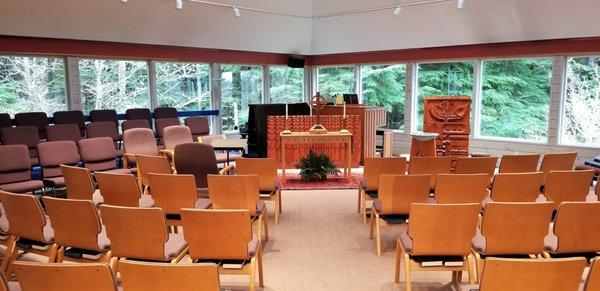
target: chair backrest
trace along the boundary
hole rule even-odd
[[[184,231],[184,236],[190,247],[189,254],[192,259],[231,260],[244,260],[249,258],[248,245],[252,239],[251,214],[246,210],[218,209],[205,210],[195,209],[181,209],[182,222],[184,229],[192,229],[195,231]]]
[[[545,202],[537,203],[533,202],[525,203],[507,203],[489,202],[485,207],[481,228],[481,233],[485,238],[485,254],[495,255],[510,254],[541,254],[544,249],[544,239],[548,232],[549,227],[552,217],[554,206],[551,202]]]
[[[53,236],[50,224],[47,223],[45,215],[39,200],[35,196],[27,194],[15,194],[0,190],[0,202],[4,207],[9,224],[9,233],[18,237],[24,238],[41,242],[49,243],[53,241]]]
[[[174,125],[163,128],[163,132],[164,146],[168,149],[174,149],[175,145],[186,143],[192,143],[193,139],[192,134],[189,127],[180,125]],[[158,124],[158,119],[157,122]]]
[[[168,232],[164,212],[159,208],[150,208],[128,207],[117,206],[102,204],[100,208],[107,235],[111,242],[111,247],[112,255],[116,257],[124,257],[134,259],[155,260],[162,261],[166,260],[164,248],[165,244],[168,240]]]
[[[488,194],[488,187],[491,175],[485,173],[479,174],[439,174],[437,180],[435,190],[435,198],[438,203],[481,203]]]
[[[177,157],[174,162],[175,168],[178,174],[189,174],[194,175],[196,182],[198,188],[208,188],[207,175],[212,174],[218,174],[219,170],[218,171],[217,163],[213,147],[212,146],[198,143],[188,143],[186,144],[180,144],[175,146],[174,151],[175,156]]]
[[[137,182],[133,174],[123,174],[103,172],[96,172],[95,175],[96,180],[105,204],[121,206],[135,207],[139,207],[139,200],[141,197],[141,192]]]
[[[92,122],[113,122],[116,128],[118,125],[117,113],[115,110],[109,109],[104,109],[102,110],[94,110],[90,111],[90,118]]]
[[[459,157],[456,162],[454,174],[475,174],[484,173],[488,174],[492,177],[494,175],[497,162],[498,158],[496,157]]]
[[[529,173],[500,173],[495,176],[494,179],[491,191],[491,197],[494,201],[509,202],[534,202],[540,195],[540,189],[542,182],[542,172],[531,172]]]
[[[409,214],[411,203],[425,203],[429,198],[430,175],[405,175],[399,174],[395,175],[389,174],[382,174],[379,178],[378,197],[382,205],[381,214]]]
[[[108,137],[100,137],[96,138],[81,139],[78,144],[81,157],[85,167],[93,172],[98,171],[103,171],[115,169],[117,168],[116,160],[117,154],[113,140]]]
[[[142,119],[147,120],[150,125],[152,122],[152,115],[151,111],[147,108],[129,108],[131,109],[127,109],[125,113],[126,117],[127,120],[131,120]]]
[[[0,113],[0,129],[7,127],[12,127],[13,125],[12,120],[10,114],[6,113]]]
[[[600,259],[595,257],[592,261],[584,287],[583,291],[589,291],[600,290]]]
[[[79,199],[92,200],[92,198],[95,188],[90,171],[86,168],[76,167],[72,166],[60,165],[60,169],[65,180],[65,185],[68,199]]]
[[[208,180],[209,196],[213,209],[245,209],[249,211],[251,216],[257,215],[256,204],[259,199],[258,175],[237,175],[233,176],[219,175],[208,175],[207,180]]]
[[[378,189],[379,185],[379,176],[382,174],[406,174],[406,166],[407,162],[405,157],[390,157],[388,158],[365,158],[364,165],[364,179],[366,182],[366,190],[374,190]]]
[[[51,220],[55,236],[55,241],[59,246],[71,247],[88,250],[101,251],[98,241],[98,235],[102,230],[101,222],[96,208],[93,202],[89,200],[62,199],[49,197],[43,197],[47,212]]]
[[[159,155],[158,147],[152,130],[147,128],[135,128],[133,129],[129,129],[124,131],[123,136],[123,143],[124,149],[126,153],[134,154],[149,155]]]
[[[546,153],[543,158],[540,167],[539,171],[544,173],[544,186],[548,178],[549,173],[552,171],[558,171],[573,170],[573,166],[575,161],[577,157],[577,152],[562,152],[558,153]]]
[[[410,222],[408,228],[408,233],[413,241],[413,247],[411,251],[411,255],[432,255],[455,256],[467,256],[471,251],[471,239],[475,236],[480,205],[475,203],[467,204],[431,204],[413,203],[410,209]]]
[[[539,154],[519,154],[515,155],[503,155],[499,167],[499,173],[514,173],[535,172],[537,171],[538,163],[540,156]]]
[[[37,145],[40,141],[40,137],[37,129],[33,126],[18,126],[14,127],[8,127],[2,129],[2,145],[8,145],[21,144],[26,145],[30,149],[35,149]]]
[[[156,127],[156,131],[158,135],[158,137],[163,137],[164,135],[164,129],[167,127],[180,125],[180,122],[178,118],[164,118],[160,119],[156,119],[155,121]]]
[[[595,171],[593,170],[574,170],[554,171],[554,170],[549,173],[547,181],[544,189],[544,193],[548,200],[557,203],[568,201],[586,201],[586,198],[589,194]]]
[[[198,140],[201,143],[208,145],[212,145],[212,141],[216,139],[226,139],[226,136],[223,134],[217,134],[213,135],[208,135],[199,137]]]
[[[559,206],[557,211],[553,229],[554,234],[558,237],[558,244],[555,253],[573,253],[596,252],[600,251],[600,233],[597,231],[600,226],[600,202],[562,202]]]
[[[33,262],[17,261],[13,263],[13,269],[19,282],[20,286],[23,291],[45,290],[50,291],[77,290],[117,291],[114,275],[107,263],[89,263],[83,264],[61,263],[41,263]]]
[[[160,119],[169,118],[178,118],[178,116],[177,109],[172,107],[159,107],[154,109],[154,116],[156,120]]]
[[[149,120],[141,119],[135,119],[131,120],[127,120],[123,121],[121,125],[123,134],[127,130],[131,129],[142,128],[148,129],[151,129],[151,124],[147,121]]]
[[[122,285],[125,290],[154,290],[158,291],[181,290],[214,291],[221,290],[217,265],[213,263],[179,264],[143,262],[128,260],[119,261],[118,267],[121,278]]]
[[[39,136],[42,140],[46,138],[45,129],[49,124],[48,118],[45,112],[25,112],[23,113],[19,113],[15,114],[15,118],[14,119],[17,126],[33,126],[37,128]]]
[[[506,291],[504,290],[519,291],[540,290],[549,291],[577,290],[579,286],[586,264],[586,258],[574,258],[552,259],[523,259],[489,258],[485,259],[481,281],[479,290],[484,291]]]
[[[149,185],[151,189],[151,195],[155,203],[155,207],[161,207],[166,214],[180,214],[180,209],[185,208],[194,208],[195,203],[198,198],[198,194],[195,181],[193,175],[184,175],[162,174],[150,173],[152,174],[148,174]]]
[[[53,113],[54,124],[73,124],[77,126],[80,132],[81,136],[84,136],[85,132],[85,118],[83,112],[78,110],[73,110],[71,111],[58,111]]]
[[[237,158],[236,161],[236,169],[238,174],[243,175],[251,175],[253,174],[258,175],[259,183],[259,191],[273,191],[276,189],[277,177],[277,164],[275,158]]]
[[[410,151],[410,157],[423,157],[436,156],[436,138],[424,141],[420,140],[416,138],[412,138],[411,142]]]
[[[412,175],[425,174],[431,175],[431,181],[430,185],[431,189],[434,189],[438,174],[450,174],[452,165],[452,156],[432,156],[424,157],[416,156],[410,158],[409,168],[408,173]]]
[[[60,169],[60,164],[69,165],[77,165],[80,160],[76,143],[72,141],[56,141],[52,142],[47,142],[38,144],[39,163],[42,168],[42,173],[44,178],[55,177],[59,177],[63,175]]]
[[[16,145],[1,145],[0,148],[0,170],[0,184],[4,184],[31,180],[31,176],[30,172],[31,166],[31,161],[29,157],[29,153],[27,146],[18,144]]]
[[[194,136],[207,135],[211,134],[210,133],[209,122],[207,117],[189,117],[185,119],[185,125],[189,127],[191,131]]]
[[[88,138],[103,137],[110,137],[113,141],[117,140],[118,132],[117,128],[113,122],[107,121],[101,122],[93,122],[86,124],[86,134]]]
[[[168,158],[163,156],[136,155],[135,154],[135,158],[137,167],[138,185],[143,186],[149,185],[148,178],[148,173],[166,174],[170,174],[172,173],[170,164]]]

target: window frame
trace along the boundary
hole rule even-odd
[[[182,64],[187,64],[206,65],[208,68],[208,86],[210,94],[209,95],[209,102],[210,104],[209,109],[203,109],[206,110],[210,110],[214,108],[212,97],[213,83],[212,73],[213,67],[212,69],[211,63],[199,62],[190,61],[168,60],[162,60],[152,59],[147,62],[153,61],[155,62],[155,66],[157,66],[161,63]],[[156,89],[156,104],[159,105],[159,97],[158,86]],[[157,86],[158,84],[158,69],[156,69],[155,74],[156,78],[155,79],[156,81],[154,85]],[[179,110],[178,111],[186,112],[191,110]],[[149,85],[151,82],[149,77],[149,79]],[[151,74],[150,69],[148,74]],[[152,96],[149,97],[152,99]]]

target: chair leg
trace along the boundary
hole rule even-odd
[[[374,233],[375,221],[376,220],[372,219],[370,221],[370,239],[373,239],[374,237]]]
[[[381,256],[381,241],[380,226],[380,222],[379,215],[374,212],[376,211],[372,210],[372,215],[373,215],[372,219],[375,219],[376,235],[376,240],[377,256]]]
[[[468,273],[469,280],[469,284],[475,284],[475,280],[473,272],[473,264],[472,266],[473,257],[470,253],[467,257]]]
[[[357,213],[361,213],[361,208],[362,210],[361,203],[362,199],[361,198],[361,190],[359,186],[358,191],[358,192]]]
[[[264,233],[264,240],[267,241],[269,240],[268,225],[267,219],[268,213],[267,215],[267,211],[265,208],[263,215],[261,216],[263,221]]]
[[[483,267],[483,261],[478,253],[474,253],[475,260],[476,266],[477,278],[477,282],[481,283],[481,279]]]
[[[59,247],[55,262],[58,263],[62,263],[64,260],[64,254],[65,248],[66,247],[62,246],[60,247]]]
[[[462,273],[464,272],[460,271],[455,271],[454,273],[453,271],[454,277],[454,283],[458,285],[459,284],[462,282]]]
[[[7,247],[2,262],[1,268],[4,273],[8,275],[7,272],[9,264],[13,258],[14,254],[14,250],[16,249],[16,240],[17,238],[15,236],[11,235],[8,240],[6,247]]]
[[[258,269],[259,281],[259,285],[260,287],[264,287],[263,278],[263,259],[262,248],[260,248],[258,249],[257,258]]]
[[[404,253],[405,272],[406,284],[406,289],[407,291],[411,291],[412,289],[412,283],[410,267],[410,258],[408,254]]]
[[[275,211],[274,216],[275,224],[278,224],[278,219],[280,211],[279,208],[279,201],[278,203],[279,198],[278,198],[274,201],[275,203]]]
[[[400,241],[398,240],[396,244],[396,255],[395,274],[394,281],[395,283],[399,283],[401,281],[399,280],[400,274],[400,267],[402,252],[401,253]]]
[[[280,213],[282,213],[282,209],[281,194],[282,192],[280,188],[278,191],[278,200],[279,208],[278,206],[279,212]]]
[[[54,263],[56,260],[57,251],[58,247],[57,244],[52,244],[52,246],[50,247],[48,259],[48,263]]]
[[[110,260],[110,268],[112,271],[114,276],[116,277],[118,272],[118,265],[119,257],[112,257]]]
[[[249,289],[250,291],[254,291],[255,289],[255,272],[256,258],[252,258],[250,263],[249,270]]]
[[[363,224],[366,224],[367,218],[366,199],[365,201],[364,197],[361,197],[361,211],[363,222]],[[372,217],[371,218],[372,220]]]

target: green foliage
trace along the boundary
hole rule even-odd
[[[329,98],[335,94],[342,93],[356,93],[355,83],[355,74],[354,67],[324,67],[318,69],[318,89],[322,96]]]
[[[159,107],[173,107],[183,111],[211,109],[211,100],[209,76],[209,64],[193,63],[165,62],[156,62],[157,78],[157,88],[158,94],[157,99]]]
[[[387,114],[387,128],[400,129],[404,129],[404,124],[405,106],[404,108],[405,94],[406,64],[395,64],[391,65],[362,66],[362,83],[363,103],[372,106],[378,106],[386,108]]]
[[[289,103],[302,102],[303,98],[303,87],[304,77],[303,69],[299,68],[292,68],[281,66],[271,66],[269,69],[270,88],[269,95],[272,103]]]
[[[333,163],[329,156],[323,153],[318,154],[311,150],[306,156],[301,158],[296,166],[296,167],[300,169],[300,177],[302,181],[310,181],[325,180],[328,174],[337,175],[341,172]]]
[[[261,104],[263,86],[262,67],[258,66],[249,66],[226,64],[221,65],[222,77],[221,85],[222,105],[222,111],[221,113],[223,125],[223,130],[227,131],[231,131],[236,129],[248,121],[248,104]]]

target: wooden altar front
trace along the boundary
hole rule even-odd
[[[426,96],[425,101],[424,124],[423,128],[425,132],[431,132],[439,134],[436,140],[437,155],[456,156],[468,156],[469,152],[470,118],[470,110],[471,98],[468,96]]]

